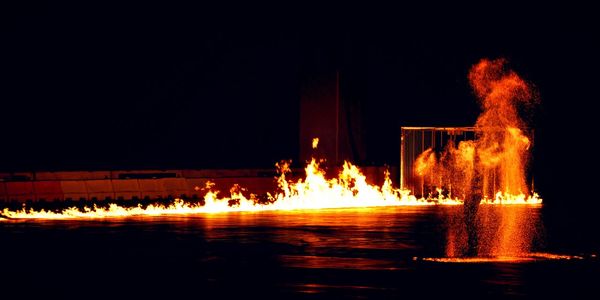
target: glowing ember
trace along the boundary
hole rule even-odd
[[[312,148],[315,149],[318,147],[319,139],[318,137],[314,138],[313,137],[312,144]]]

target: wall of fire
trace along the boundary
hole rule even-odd
[[[208,181],[215,183],[214,189],[227,192],[235,183],[257,194],[273,191],[274,179],[276,174],[273,170],[249,169],[247,170],[181,170],[124,172],[112,171],[77,172],[44,172],[34,173],[0,174],[0,192],[0,202],[9,202],[83,200],[119,200],[184,198],[189,199],[200,198],[204,196],[206,192],[205,187]]]
[[[222,196],[228,196],[230,188],[237,184],[244,189],[243,193],[247,196],[251,193],[263,195],[277,191],[276,172],[270,169],[237,169],[233,170],[223,169],[221,170],[156,170],[134,171],[102,171],[40,172],[0,173],[0,204],[10,202],[82,200],[106,200],[167,199],[171,198],[200,199],[206,194],[205,185],[209,181],[215,184],[213,189],[220,191]],[[366,176],[369,183],[381,185],[384,179],[384,167],[366,167],[361,169]],[[296,181],[304,177],[304,169],[292,169],[292,174],[287,175],[288,179]]]

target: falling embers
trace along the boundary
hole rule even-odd
[[[533,247],[542,243],[542,229],[539,207],[525,206],[479,206],[475,211],[467,212],[467,205],[451,210],[445,210],[446,214],[447,234],[446,257],[522,257],[531,252]]]
[[[438,160],[429,153],[422,153],[429,158],[424,161],[438,166],[429,168],[448,178],[449,184],[454,184],[465,200],[461,211],[449,215],[446,253],[447,257],[514,257],[526,255],[540,235],[539,210],[531,207],[483,206],[479,204],[497,195],[521,195],[529,193],[526,177],[532,137],[520,112],[538,100],[529,85],[514,72],[506,67],[506,61],[502,59],[494,60],[483,59],[477,64],[473,66],[469,74],[469,80],[482,108],[482,112],[475,125],[477,132],[475,140],[462,142],[456,147],[450,144]]]

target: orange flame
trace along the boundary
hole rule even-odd
[[[312,148],[315,149],[318,147],[319,139],[318,137],[314,138],[313,137],[312,144]]]
[[[431,148],[430,148],[421,153],[417,158],[415,162],[415,173],[419,176],[425,176],[426,174],[430,174],[433,170],[437,163],[436,159],[435,154]]]
[[[461,141],[457,147],[449,143],[439,159],[431,149],[427,149],[416,158],[414,172],[419,176],[430,179],[437,186],[444,186],[463,199],[471,197],[479,197],[484,204],[499,203],[506,204],[541,203],[539,196],[535,192],[530,192],[526,183],[526,169],[531,143],[518,112],[518,105],[527,105],[535,99],[527,83],[514,72],[505,68],[506,61],[502,59],[494,60],[483,59],[470,70],[469,79],[483,110],[475,125],[476,137],[475,141]]]
[[[268,203],[259,203],[252,193],[249,197],[244,194],[245,190],[238,185],[234,185],[230,190],[230,195],[225,197],[219,197],[219,192],[213,189],[214,184],[209,182],[206,187],[207,192],[204,198],[204,205],[186,202],[177,198],[172,205],[150,205],[146,207],[139,205],[135,207],[123,207],[116,204],[110,204],[107,208],[95,206],[86,207],[81,210],[76,207],[68,208],[58,212],[43,210],[23,209],[15,211],[4,209],[2,215],[9,218],[22,219],[63,219],[141,216],[178,215],[206,213],[211,213],[243,211],[291,210],[392,206],[451,204],[463,204],[460,200],[448,199],[441,197],[434,199],[418,199],[405,190],[395,189],[390,178],[390,173],[386,170],[383,184],[379,186],[367,183],[367,178],[358,167],[346,161],[336,178],[327,179],[324,170],[320,168],[319,163],[313,158],[305,169],[305,177],[295,182],[287,180],[286,174],[290,173],[289,161],[284,161],[276,164],[279,174],[277,181],[280,190],[273,194],[268,194],[269,199]]]
[[[476,127],[480,130],[481,134],[477,140],[477,147],[481,168],[484,196],[494,195],[499,191],[510,195],[529,194],[525,176],[525,169],[529,154],[530,140],[523,131],[525,126],[518,113],[518,105],[529,104],[533,99],[531,90],[525,81],[514,72],[506,69],[506,61],[502,59],[494,60],[484,59],[472,68],[469,77],[472,86],[480,101],[483,111],[476,123]]]
[[[519,105],[529,105],[535,98],[528,84],[514,72],[506,68],[506,61],[502,59],[494,60],[483,59],[470,70],[469,77],[470,82],[483,110],[475,125],[476,137],[474,141],[461,141],[456,148],[453,143],[449,143],[439,158],[429,149],[420,154],[415,163],[415,174],[424,177],[437,175],[439,179],[438,186],[444,186],[467,201],[477,201],[481,204],[540,204],[542,200],[537,193],[529,191],[526,181],[526,170],[531,140],[518,113]],[[479,209],[475,206],[466,208],[464,212],[450,219],[450,225],[448,229],[447,256],[454,257],[475,251],[478,256],[509,256],[522,255],[529,252],[535,229],[536,216],[531,216],[527,210],[522,208],[506,209],[502,207],[495,209]]]

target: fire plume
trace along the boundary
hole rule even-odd
[[[535,234],[536,216],[531,216],[527,209],[521,208],[508,209],[501,206],[495,208],[478,209],[479,204],[541,204],[538,194],[528,189],[526,177],[526,171],[531,145],[531,136],[519,114],[519,109],[533,103],[536,99],[529,85],[513,71],[507,68],[505,59],[490,60],[484,59],[470,69],[469,80],[474,92],[479,100],[482,111],[475,124],[475,140],[459,142],[457,146],[451,141],[439,156],[431,149],[424,151],[416,160],[414,172],[434,185],[448,189],[451,194],[458,195],[465,200],[465,209],[460,213],[451,217],[449,223],[446,254],[450,257],[473,256],[487,256],[496,257],[519,256],[528,253]]]
[[[525,123],[519,116],[519,107],[531,104],[535,99],[529,85],[513,71],[507,69],[505,59],[489,60],[484,58],[470,70],[469,79],[475,94],[478,98],[482,111],[475,124],[476,138],[470,141],[461,141],[456,145],[450,141],[441,154],[437,154],[431,149],[427,149],[418,156],[415,162],[415,174],[427,180],[433,185],[446,188],[452,194],[462,199],[476,198],[486,204],[494,203],[511,204],[527,202],[541,203],[538,195],[528,189],[526,171],[531,143],[530,134],[526,128]]]

